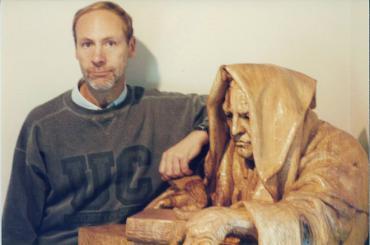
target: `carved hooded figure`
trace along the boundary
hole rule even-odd
[[[214,206],[231,206],[231,208],[205,208],[188,221],[186,244],[193,244],[205,240],[216,243],[221,242],[227,233],[235,233],[254,236],[260,244],[301,244],[308,241],[312,244],[364,244],[368,233],[368,166],[367,155],[359,144],[352,136],[319,119],[312,110],[315,106],[315,95],[316,81],[301,73],[273,65],[255,64],[224,65],[219,70],[208,99],[208,105],[210,140],[210,149],[205,167],[205,181]]]

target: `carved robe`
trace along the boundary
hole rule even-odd
[[[250,112],[254,164],[250,165],[234,151],[234,143],[229,139],[228,130],[222,110],[222,100],[210,101],[208,105],[210,136],[210,151],[205,166],[206,182],[212,197],[212,206],[228,206],[232,204],[245,207],[252,217],[252,221],[257,229],[259,244],[300,244],[304,241],[310,241],[314,244],[364,244],[368,233],[368,164],[367,155],[357,141],[350,135],[326,122],[319,120],[312,110],[315,106],[315,95],[316,81],[304,74],[273,65],[240,64],[220,67],[215,84],[223,84],[222,80],[233,79],[245,93]],[[210,93],[224,93],[226,90],[215,85]]]

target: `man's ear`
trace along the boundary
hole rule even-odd
[[[129,40],[128,46],[129,50],[129,51],[128,55],[130,58],[135,57],[136,51],[136,40],[134,36]]]

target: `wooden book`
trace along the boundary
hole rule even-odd
[[[148,209],[128,218],[126,222],[126,235],[127,239],[131,241],[140,243],[157,244],[176,244],[180,243],[183,239],[185,234],[185,227],[186,221],[177,219],[174,211],[169,209]]]

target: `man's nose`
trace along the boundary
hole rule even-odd
[[[98,67],[103,66],[106,62],[106,58],[105,56],[104,51],[101,46],[96,46],[94,52],[92,59],[92,63],[96,66]]]

